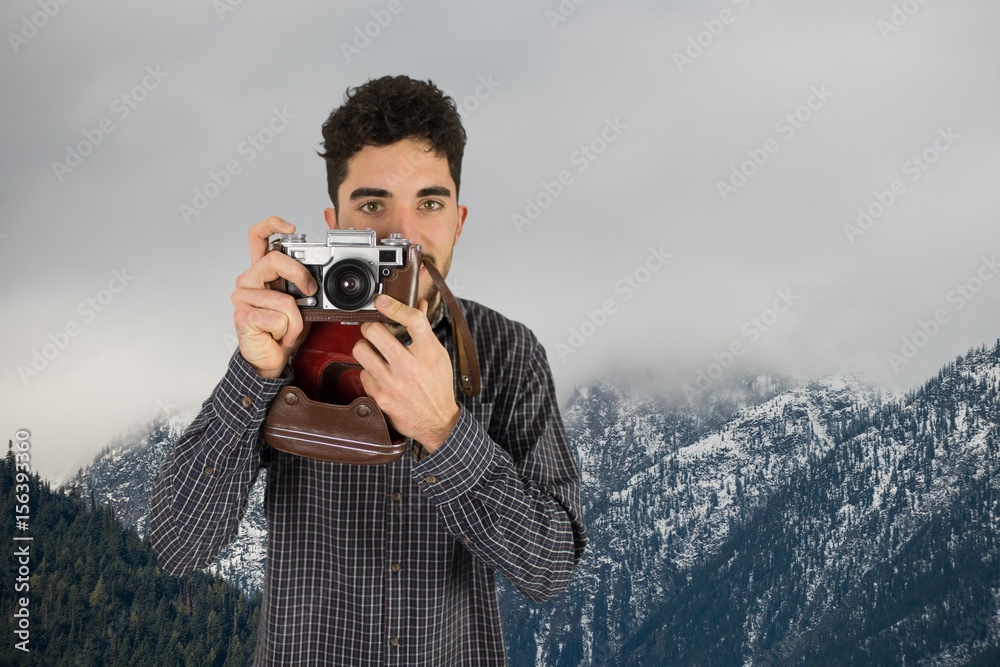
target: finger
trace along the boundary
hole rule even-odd
[[[238,304],[234,310],[234,322],[239,338],[247,337],[253,338],[262,334],[268,335],[276,341],[282,340],[287,335],[289,320],[285,315],[278,311],[252,307],[246,304]]]
[[[266,315],[261,313],[245,315],[245,321],[252,325],[258,322],[263,322],[267,325],[260,328],[271,333],[287,347],[293,346],[304,331],[304,324],[301,313],[291,295],[267,289],[238,288],[233,293],[231,299],[237,308],[243,307],[252,310],[266,311]],[[274,319],[279,314],[283,322],[277,323]]]
[[[418,308],[426,318],[428,312],[429,306],[429,302],[425,299],[420,299],[418,302]]]
[[[237,286],[245,288],[262,289],[268,288],[271,282],[281,278],[300,286],[303,292],[308,295],[314,294],[318,288],[317,284],[308,270],[304,265],[281,252],[268,253],[237,278]]]
[[[372,375],[366,370],[362,370],[359,375],[359,379],[366,395],[370,397],[377,391],[377,385]]]
[[[382,322],[370,322],[361,326],[361,333],[365,340],[386,360],[391,364],[399,362],[408,351]]]
[[[424,311],[406,305],[395,299],[386,295],[381,295],[375,299],[376,309],[390,319],[404,326],[415,343],[430,337],[435,338]]]
[[[367,341],[363,339],[357,342],[352,349],[352,354],[357,362],[373,377],[380,377],[389,372],[388,364],[378,351]]]
[[[304,343],[310,332],[312,323],[307,321],[303,321],[301,333],[292,340],[291,347],[299,347]],[[289,333],[291,333],[291,326]],[[286,334],[286,340],[288,337]]]
[[[291,321],[287,313],[280,310],[260,307],[247,302],[234,295],[234,320],[238,334],[253,337],[263,333],[268,335],[277,342],[282,342],[289,333]]]
[[[362,370],[359,375],[360,382],[366,395],[376,401],[383,413],[383,414],[390,426],[394,426],[391,418],[383,405],[386,401],[382,385],[374,375],[366,370]]]
[[[259,259],[266,254],[267,250],[269,237],[274,234],[289,234],[294,232],[295,226],[276,216],[272,216],[250,227],[248,237],[251,259],[251,263],[255,263]]]

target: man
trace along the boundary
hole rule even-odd
[[[459,300],[480,357],[482,392],[474,399],[456,391],[453,339],[448,312],[425,270],[421,269],[419,309],[379,296],[375,306],[399,326],[366,323],[353,353],[363,368],[361,383],[399,432],[415,440],[412,450],[390,465],[341,465],[300,457],[267,447],[258,434],[276,393],[292,379],[288,360],[307,334],[293,297],[267,288],[279,275],[313,293],[317,286],[303,266],[283,253],[265,253],[268,236],[295,230],[289,223],[273,216],[250,228],[251,268],[239,277],[232,299],[239,346],[223,379],[161,468],[154,486],[150,536],[165,571],[180,575],[209,564],[236,532],[259,468],[267,468],[268,557],[256,665],[506,665],[494,574],[500,573],[529,598],[540,602],[564,590],[586,543],[577,470],[564,431],[544,350],[527,328],[471,301]],[[447,275],[468,211],[457,203],[465,133],[453,101],[431,83],[384,76],[351,91],[322,128],[332,208],[325,211],[330,228],[373,228],[381,239],[394,231],[420,245],[443,275]]]

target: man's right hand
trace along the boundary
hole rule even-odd
[[[268,240],[271,235],[294,233],[295,226],[273,215],[251,227],[249,231],[249,245],[252,263],[249,269],[237,278],[236,289],[231,296],[234,307],[234,320],[241,356],[264,378],[275,378],[281,375],[292,353],[304,340],[308,332],[294,299],[291,295],[270,289],[268,283],[281,277],[297,285],[307,295],[313,295],[318,287],[307,269],[299,262],[281,252],[267,252]]]

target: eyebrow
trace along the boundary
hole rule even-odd
[[[431,186],[419,190],[417,194],[418,197],[432,196],[451,197],[451,192],[449,188],[442,186]]]
[[[392,193],[387,190],[379,188],[363,187],[359,187],[352,191],[349,196],[350,200],[355,200],[369,197],[382,198],[392,198]],[[418,197],[434,196],[451,197],[451,192],[449,188],[442,186],[431,186],[420,189],[417,194]]]
[[[391,198],[392,194],[388,190],[376,188],[364,187],[360,187],[351,192],[350,199],[353,200],[369,197],[384,198]]]

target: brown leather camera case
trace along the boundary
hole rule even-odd
[[[348,405],[334,405],[309,399],[299,387],[289,386],[282,390],[270,410],[264,430],[264,440],[273,447],[301,456],[328,461],[358,464],[380,464],[393,462],[408,449],[409,440],[397,435],[395,441],[391,436],[384,416],[373,400],[367,397],[359,397]]]

